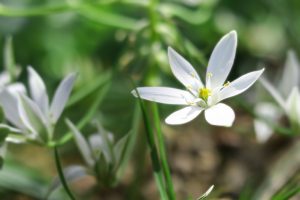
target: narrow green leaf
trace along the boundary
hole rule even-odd
[[[156,183],[160,194],[162,199],[165,200],[169,199],[165,189],[163,174],[161,168],[159,159],[156,146],[155,144],[154,133],[152,128],[150,122],[145,106],[142,101],[137,90],[135,90],[138,96],[138,100],[140,104],[144,121],[147,142],[150,149],[150,153],[151,159],[153,166],[153,171]]]
[[[70,98],[67,103],[66,108],[70,107],[77,103],[91,94],[93,94],[99,88],[105,84],[111,79],[111,72],[107,72],[102,75],[101,75],[95,80],[90,83],[88,83],[81,89],[75,92]]]
[[[110,11],[105,10],[99,7],[96,7],[92,5],[86,5],[88,4],[84,5],[81,5],[78,11],[79,14],[84,17],[88,19],[104,25],[113,26],[119,28],[131,30],[136,30],[138,27],[138,21],[129,17],[120,15],[121,14],[114,13]]]
[[[7,160],[3,168],[0,173],[0,186],[1,190],[6,189],[4,190],[9,190],[14,191],[18,193],[24,194],[27,196],[32,197],[32,199],[44,199],[44,196],[47,185],[47,181],[41,174],[39,170],[30,168],[27,167],[18,162],[12,162],[9,160]]]
[[[114,145],[114,149],[113,149],[115,157],[116,162],[116,166],[114,167],[118,167],[122,162],[124,158],[124,155],[126,151],[126,149],[130,136],[131,133],[128,133],[128,134],[124,136]]]
[[[206,8],[200,7],[198,9],[194,10],[186,9],[188,8],[179,5],[168,3],[163,3],[165,4],[160,4],[159,9],[159,11],[163,14],[167,15],[171,17],[177,17],[183,20],[188,23],[195,25],[197,25],[201,24],[205,22],[209,19],[211,15],[211,11],[210,10]]]
[[[154,102],[152,105],[152,111],[153,111],[155,127],[157,132],[157,137],[159,150],[159,154],[161,159],[162,167],[166,183],[166,186],[170,200],[172,200],[176,199],[176,194],[175,196],[174,188],[171,175],[170,168],[169,169],[167,154],[164,140],[164,136],[161,129],[160,124],[160,120],[158,108],[156,104]]]

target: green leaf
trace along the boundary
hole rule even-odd
[[[147,142],[150,149],[150,155],[153,167],[153,171],[155,180],[160,194],[163,200],[168,199],[168,196],[165,189],[164,178],[161,168],[157,150],[154,137],[154,133],[152,127],[150,123],[150,120],[146,110],[146,108],[137,90],[135,90],[138,96],[138,100],[141,108],[144,121]]]
[[[114,145],[114,149],[113,149],[115,157],[116,162],[115,166],[116,168],[119,167],[124,159],[125,154],[127,147],[128,142],[131,135],[131,133],[128,133],[128,134],[124,136]]]
[[[74,93],[69,100],[66,106],[66,108],[70,107],[74,105],[85,98],[91,94],[95,93],[97,89],[101,87],[105,84],[111,79],[111,72],[107,72],[103,74],[98,76],[97,79],[90,82],[85,85],[79,90]]]
[[[42,176],[40,175],[44,173],[41,173],[38,169],[34,169],[34,170],[23,165],[19,163],[13,162],[12,163],[9,159],[5,164],[3,168],[0,173],[0,186],[1,190],[5,189],[27,195],[28,196],[33,198],[31,199],[44,199],[44,193],[47,187],[47,180]]]
[[[205,22],[210,18],[211,14],[211,13],[210,9],[200,7],[196,10],[193,11],[186,8],[185,7],[174,4],[168,3],[163,3],[165,4],[160,4],[159,8],[158,8],[161,13],[170,17],[177,17],[187,22],[188,23],[195,25],[197,25],[201,24]]]
[[[0,107],[0,120],[1,124],[5,119],[5,116],[4,111],[1,105]]]
[[[135,30],[139,27],[138,25],[138,21],[134,19],[115,13],[111,11],[105,10],[103,8],[94,6],[93,5],[89,5],[85,4],[87,5],[81,5],[78,10],[78,13],[82,16],[88,19],[104,25],[113,26],[119,28],[131,30]]]

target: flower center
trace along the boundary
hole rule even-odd
[[[204,87],[200,89],[199,92],[199,97],[203,99],[205,101],[207,101],[209,96],[211,96],[212,93],[210,89]]]

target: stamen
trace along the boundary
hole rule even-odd
[[[206,82],[206,87],[209,88],[211,87],[211,77],[214,75],[210,72],[207,72],[206,77],[207,75]]]
[[[186,85],[186,87],[188,90],[192,90],[192,86],[190,85]]]
[[[230,81],[228,81],[222,85],[224,86],[222,87],[226,87],[230,85]]]
[[[195,76],[197,75],[193,72],[190,73],[193,78],[197,77]]]

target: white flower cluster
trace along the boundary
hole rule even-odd
[[[55,125],[62,113],[71,92],[76,76],[75,74],[68,75],[60,84],[54,94],[51,104],[49,104],[49,97],[44,82],[36,71],[32,67],[28,67],[29,81],[28,81],[30,97],[25,88],[25,86],[20,83],[14,84],[7,87],[1,88],[0,95],[0,104],[4,112],[5,117],[12,126],[9,126],[5,124],[0,124],[1,127],[6,128],[12,133],[7,137],[7,141],[14,142],[23,142],[27,140],[31,140],[42,143],[46,143],[52,140]]]
[[[85,161],[89,168],[97,177],[100,181],[109,185],[113,185],[117,178],[117,173],[119,169],[122,165],[125,160],[125,156],[127,148],[128,138],[129,140],[129,133],[120,139],[116,142],[114,142],[113,134],[107,131],[103,128],[99,122],[95,123],[97,130],[97,132],[89,136],[87,140],[83,137],[83,135],[70,120],[66,120],[66,122],[73,134],[75,141],[80,152]]]
[[[257,103],[255,110],[258,115],[276,124],[280,118],[285,114],[288,118],[293,128],[296,132],[300,130],[300,95],[299,91],[300,85],[300,65],[297,59],[295,52],[289,50],[287,58],[282,74],[279,81],[275,84],[271,83],[264,77],[260,80],[263,85],[272,96],[277,104],[270,102],[261,102]],[[271,125],[265,121],[259,118],[255,119],[254,123],[256,135],[259,142],[264,142],[268,140],[273,133],[273,129]]]

